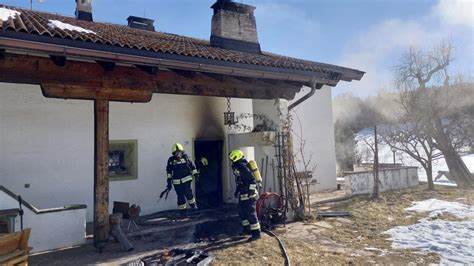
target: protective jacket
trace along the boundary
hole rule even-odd
[[[243,200],[242,201],[250,199],[256,199],[258,195],[257,190],[257,184],[256,180],[249,167],[248,161],[244,158],[232,163],[232,167],[236,180],[236,194],[239,193],[239,200]]]
[[[166,169],[167,175],[167,179],[169,186],[172,182],[173,185],[177,185],[192,181],[193,179],[193,175],[197,174],[198,172],[196,168],[192,162],[184,152],[181,158],[179,158],[173,155],[168,160]]]
[[[199,174],[196,168],[192,162],[184,152],[181,157],[171,156],[168,160],[166,169],[167,173],[167,177],[168,189],[171,189],[171,183],[175,189],[177,195],[177,199],[178,209],[183,212],[187,209],[186,201],[190,206],[191,208],[195,209],[197,208],[196,203],[191,187],[191,182],[193,179],[193,175]]]

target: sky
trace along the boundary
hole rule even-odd
[[[367,72],[362,81],[342,82],[333,90],[333,95],[349,92],[362,97],[376,94],[381,90],[391,90],[393,86],[393,71],[402,53],[410,47],[425,49],[431,49],[443,41],[451,41],[455,49],[455,60],[449,68],[452,73],[474,78],[474,0],[236,0],[240,2],[256,6],[257,29],[262,50],[275,53],[314,61],[354,68]],[[126,24],[126,19],[129,15],[144,16],[155,20],[155,28],[159,31],[200,38],[209,39],[213,0],[93,0],[93,12],[95,21]],[[33,0],[33,9],[74,16],[75,0]],[[0,0],[1,4],[25,7],[29,7],[31,0]]]

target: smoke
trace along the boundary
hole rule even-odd
[[[357,141],[354,140],[354,135],[366,128],[376,125],[382,125],[397,123],[403,117],[404,112],[400,102],[400,92],[385,92],[381,91],[377,95],[364,98],[357,97],[351,94],[343,94],[336,96],[333,100],[333,116],[335,129],[336,151],[336,155],[339,169],[345,170],[350,169],[350,165],[358,160],[359,156],[356,150]],[[434,109],[441,109],[441,115],[448,116],[459,114],[468,110],[474,108],[474,83],[455,81],[455,84],[447,88],[438,87],[430,88],[432,93],[431,97],[435,96],[437,105]]]

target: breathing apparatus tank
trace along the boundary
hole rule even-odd
[[[262,177],[256,162],[254,160],[250,160],[249,162],[249,166],[251,170],[252,171],[257,183],[262,183]]]

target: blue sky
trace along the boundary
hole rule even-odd
[[[355,68],[368,72],[362,81],[349,83],[341,82],[333,91],[334,95],[347,92],[362,96],[375,94],[379,89],[392,89],[393,70],[401,53],[410,46],[428,49],[444,40],[451,40],[454,45],[456,59],[450,68],[452,72],[474,77],[474,0],[281,0],[238,0],[244,3],[256,6],[256,16],[260,43],[263,50],[280,54],[321,62],[341,65]],[[93,0],[94,20],[124,24],[129,15],[145,16],[154,19],[156,30],[205,39],[209,39],[212,11],[209,7],[216,1],[207,0]],[[37,0],[34,3],[34,9],[74,16],[75,0],[44,0],[39,4]],[[29,0],[0,0],[1,4],[29,7]]]

